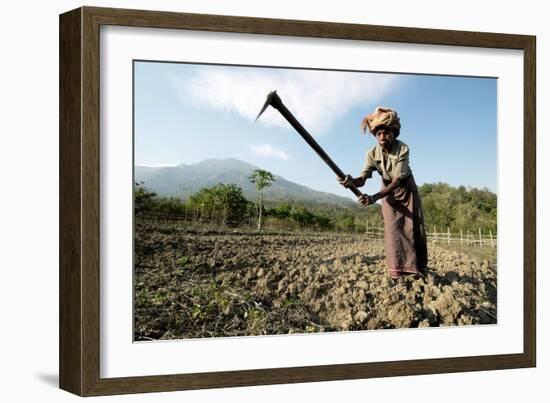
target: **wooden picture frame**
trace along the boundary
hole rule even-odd
[[[534,367],[536,363],[536,112],[536,42],[534,36],[318,22],[102,8],[82,7],[60,15],[60,319],[60,388],[81,396],[88,396],[257,385],[321,381]],[[100,279],[99,275],[100,215],[99,127],[100,96],[100,29],[103,25],[209,31],[221,33],[242,33],[375,41],[522,50],[524,63],[524,111],[523,153],[524,163],[524,229],[523,260],[524,296],[523,353],[496,355],[297,367],[114,378],[100,378]]]

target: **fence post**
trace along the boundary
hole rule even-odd
[[[463,231],[464,230],[460,229],[461,239],[461,247],[463,244]]]
[[[450,243],[450,229],[451,228],[447,227],[447,242],[449,246]]]
[[[482,241],[483,243],[482,238],[481,228],[479,228],[479,235],[480,243],[480,247],[482,247]]]
[[[494,248],[494,243],[492,233],[491,229],[490,231],[489,229],[491,242],[491,247]]]

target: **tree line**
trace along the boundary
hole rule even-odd
[[[223,227],[254,226],[259,230],[266,225],[273,229],[297,229],[323,231],[340,231],[354,233],[363,233],[368,227],[383,227],[382,218],[379,204],[366,208],[359,206],[347,207],[311,202],[281,201],[263,200],[263,191],[274,180],[272,176],[257,173],[250,176],[249,180],[257,185],[258,197],[254,202],[246,199],[241,188],[233,184],[219,184],[201,189],[186,200],[159,197],[139,183],[135,183],[134,204],[135,214],[150,213],[176,215],[196,224],[210,224]],[[439,231],[446,232],[448,227],[451,232],[469,231],[476,234],[480,227],[483,232],[491,231],[496,235],[496,195],[486,189],[467,189],[463,186],[453,187],[445,183],[423,184],[419,188],[428,232],[435,228]]]
[[[457,233],[461,230],[476,233],[480,228],[485,233],[491,231],[493,235],[497,233],[497,198],[496,194],[487,189],[467,188],[465,186],[453,187],[445,183],[424,184],[419,187],[428,232],[432,231],[434,226],[441,232],[446,232],[448,227],[450,232]]]

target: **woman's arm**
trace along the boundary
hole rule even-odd
[[[379,192],[371,196],[364,194],[360,196],[358,200],[362,205],[367,206],[374,204],[378,200],[386,196],[393,191],[394,188],[398,186],[400,178],[396,177],[386,186]]]
[[[366,182],[367,178],[359,177],[355,178],[351,177],[348,173],[343,179],[337,178],[340,184],[347,188],[348,188],[350,184],[352,184],[356,187],[358,188],[364,186]]]
[[[390,193],[398,186],[400,181],[400,177],[395,176],[391,182],[377,193],[372,196],[373,200],[373,202],[375,202],[380,199],[387,196]]]

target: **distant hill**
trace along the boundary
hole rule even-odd
[[[212,186],[219,183],[234,184],[241,188],[246,198],[254,201],[258,195],[254,184],[250,183],[248,178],[253,171],[261,168],[234,158],[226,159],[208,159],[195,164],[183,164],[173,167],[157,167],[135,166],[135,182],[142,182],[147,189],[155,192],[160,196],[181,198],[185,199],[202,188]],[[276,180],[264,193],[266,200],[275,201],[295,201],[325,203],[348,207],[356,204],[350,199],[325,192],[317,191],[290,181],[273,173]]]

